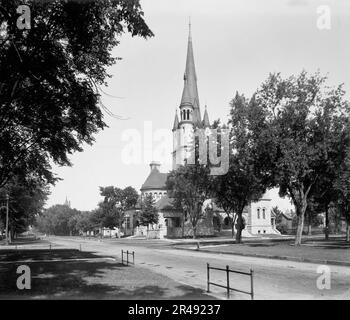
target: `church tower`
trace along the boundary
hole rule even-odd
[[[210,127],[208,115],[206,109],[203,121],[201,120],[201,116],[197,83],[192,42],[191,28],[191,24],[189,24],[189,33],[188,40],[186,64],[184,76],[184,85],[179,111],[180,117],[178,117],[178,112],[176,111],[173,128],[173,169],[175,169],[179,166],[185,164],[188,153],[190,150],[190,142],[193,131],[197,128]]]

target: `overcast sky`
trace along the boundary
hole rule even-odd
[[[98,187],[112,185],[120,187],[132,186],[139,190],[149,172],[150,159],[162,161],[162,172],[171,169],[170,154],[160,153],[166,143],[171,152],[172,140],[166,142],[163,134],[171,134],[175,111],[181,99],[185,66],[189,15],[192,22],[192,35],[202,115],[207,104],[210,119],[227,119],[229,102],[237,90],[249,97],[267,77],[270,72],[281,72],[284,77],[298,73],[304,69],[310,72],[320,71],[324,74],[329,74],[330,84],[344,83],[346,91],[350,93],[350,18],[350,2],[346,0],[263,0],[176,0],[141,0],[147,23],[156,36],[148,40],[123,36],[120,44],[114,51],[115,55],[124,58],[108,70],[112,76],[102,97],[104,104],[114,113],[126,120],[118,120],[106,115],[107,128],[96,136],[96,143],[92,146],[85,146],[84,152],[71,155],[73,167],[54,167],[54,171],[63,179],[53,189],[47,205],[65,202],[66,195],[74,208],[82,210],[94,209],[100,199]],[[139,140],[138,152],[131,160],[127,156],[133,140]],[[288,200],[280,202],[273,192],[273,205],[277,204],[282,208],[288,208]],[[331,14],[330,26],[326,18],[327,7]]]

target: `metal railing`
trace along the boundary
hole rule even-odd
[[[224,270],[223,268],[211,267],[208,262],[207,265],[207,291],[209,294],[210,290],[210,285],[216,286],[219,287],[226,289],[226,293],[228,300],[230,297],[230,291],[234,291],[250,295],[252,300],[254,300],[254,284],[253,279],[254,272],[251,268],[250,272],[246,272],[234,270],[230,269],[228,264]],[[230,276],[229,278],[230,273],[234,273],[239,274],[250,276],[250,291],[246,291],[230,287]],[[226,271],[226,286],[222,285],[212,282],[210,282],[210,270]]]
[[[122,262],[123,266],[124,265],[124,261],[126,261],[126,265],[133,264],[134,266],[135,262],[135,253],[134,251],[130,252],[127,250],[128,251],[121,250]],[[130,261],[129,260],[129,255],[132,256],[132,262]],[[124,260],[124,255],[126,255],[126,260]]]

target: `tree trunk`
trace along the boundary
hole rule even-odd
[[[294,199],[294,203],[298,220],[297,230],[295,239],[295,243],[296,247],[301,245],[302,237],[304,226],[305,215],[307,207],[307,197],[308,191],[305,193],[302,191],[300,192],[302,196],[300,200],[295,200],[295,197]]]
[[[236,219],[236,215],[234,213],[232,221],[232,238],[234,238],[235,234],[234,227]]]
[[[302,236],[303,232],[304,226],[305,215],[307,207],[307,199],[305,195],[299,204],[298,202],[295,206],[298,219],[297,234],[296,232],[295,245],[297,246],[301,245]]]
[[[350,242],[350,222],[348,221],[347,220],[346,235],[346,242]]]
[[[325,240],[329,240],[329,219],[328,204],[326,204],[325,209]]]
[[[183,216],[182,223],[182,238],[184,238],[185,224],[185,216]]]
[[[311,236],[312,234],[312,218],[311,213],[309,213],[308,218],[308,235]]]
[[[300,213],[298,216],[298,223],[296,236],[295,241],[295,245],[301,245],[302,234],[304,226],[304,213]]]
[[[236,239],[236,243],[240,244],[241,242],[242,244],[241,236],[242,232],[243,222],[242,213],[237,213],[238,217],[237,222],[237,226]]]
[[[196,224],[194,227],[192,224],[193,234],[193,239],[196,239]]]

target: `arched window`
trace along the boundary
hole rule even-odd
[[[189,114],[190,112],[190,110],[187,110],[187,120],[191,119],[190,118]]]
[[[257,218],[260,219],[260,208],[258,208],[257,211]]]
[[[263,219],[266,219],[265,208],[263,208],[262,211],[263,215]]]

